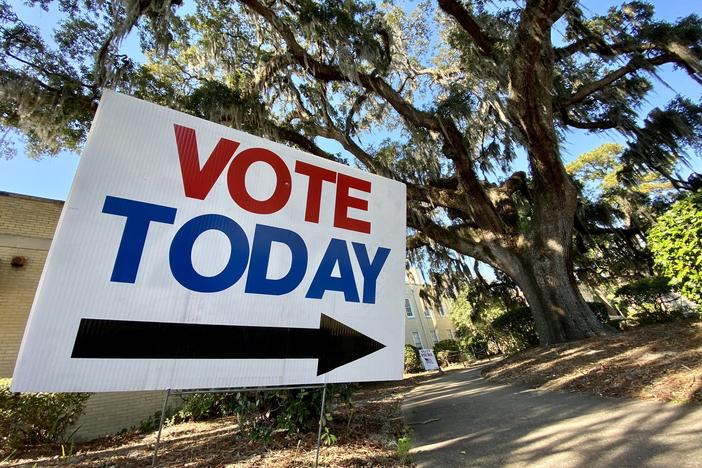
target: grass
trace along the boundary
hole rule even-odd
[[[398,460],[403,464],[410,465],[412,462],[412,457],[410,452],[412,445],[411,439],[408,435],[404,435],[398,439],[397,444],[397,448]]]

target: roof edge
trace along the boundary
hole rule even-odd
[[[63,200],[53,199],[24,194],[21,194],[12,192],[0,191],[0,196],[4,196],[18,198],[26,199],[45,202],[63,204],[66,202]]]

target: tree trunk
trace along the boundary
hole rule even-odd
[[[584,300],[578,288],[571,270],[562,256],[548,250],[533,251],[530,256],[521,258],[514,279],[524,294],[534,317],[536,330],[542,346],[612,333],[612,329],[599,321]]]
[[[577,199],[577,189],[564,169],[559,152],[559,142],[554,123],[554,54],[550,38],[552,22],[568,7],[569,1],[535,2],[525,8],[520,21],[510,72],[509,117],[521,131],[529,159],[532,176],[533,194],[531,226],[529,234],[520,239],[515,246],[506,248],[508,255],[500,259],[503,269],[520,287],[530,306],[541,345],[545,345],[590,337],[608,333],[607,327],[599,322],[587,305],[577,287],[573,273],[572,250],[572,237]]]
[[[567,177],[562,177],[563,184],[559,187],[553,187],[551,192],[542,192],[536,196],[532,229],[527,246],[518,255],[519,259],[513,278],[521,288],[530,306],[541,345],[545,345],[609,334],[616,332],[613,328],[600,322],[585,301],[578,287],[573,271],[573,240],[574,221],[577,199],[577,192],[575,186]]]

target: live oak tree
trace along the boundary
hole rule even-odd
[[[682,96],[642,120],[636,118],[658,67],[670,63],[702,84],[702,22],[695,14],[671,23],[655,20],[651,5],[632,1],[601,16],[588,17],[573,0],[530,0],[511,2],[439,0],[437,4],[422,1],[411,14],[399,7],[355,1],[203,0],[179,10],[181,0],[129,0],[124,3],[62,0],[58,4],[69,16],[56,32],[56,48],[49,47],[36,29],[21,22],[6,3],[0,3],[3,55],[0,65],[1,125],[23,131],[36,154],[80,146],[103,84],[216,121],[289,143],[324,158],[343,160],[408,184],[408,249],[417,249],[463,273],[467,256],[500,270],[518,285],[530,305],[542,345],[603,334],[610,331],[595,319],[578,290],[573,273],[573,234],[579,192],[564,168],[560,150],[570,128],[621,131],[630,142],[622,157],[621,177],[633,184],[643,174],[654,170],[684,190],[686,182],[674,174],[674,162],[686,159],[685,150],[698,144],[702,113],[699,106]],[[119,43],[135,26],[140,29],[146,63],[138,64],[120,50]]]

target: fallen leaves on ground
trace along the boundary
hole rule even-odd
[[[562,390],[592,393],[604,396],[637,398],[679,403],[702,403],[702,322],[682,321],[674,323],[642,327],[602,338],[596,338],[543,348],[534,348],[514,355],[486,368],[483,374],[488,379],[503,382],[527,385],[549,390]]]
[[[210,421],[183,423],[164,428],[159,451],[158,467],[309,467],[315,465],[317,429],[302,434],[288,435],[281,432],[275,433],[270,443],[264,445],[247,437],[238,430],[235,416]],[[350,467],[404,466],[397,454],[397,439],[403,435],[405,427],[400,414],[400,405],[403,393],[422,376],[396,382],[365,384],[353,395],[351,404],[341,404],[333,410],[333,419],[328,423],[329,431],[338,438],[334,445],[321,447],[319,466]],[[34,447],[14,455],[12,460],[0,464],[4,466],[57,466],[67,464],[77,467],[146,467],[151,465],[156,432],[146,434],[130,434],[112,437],[64,448],[68,455],[61,457],[61,445]]]

